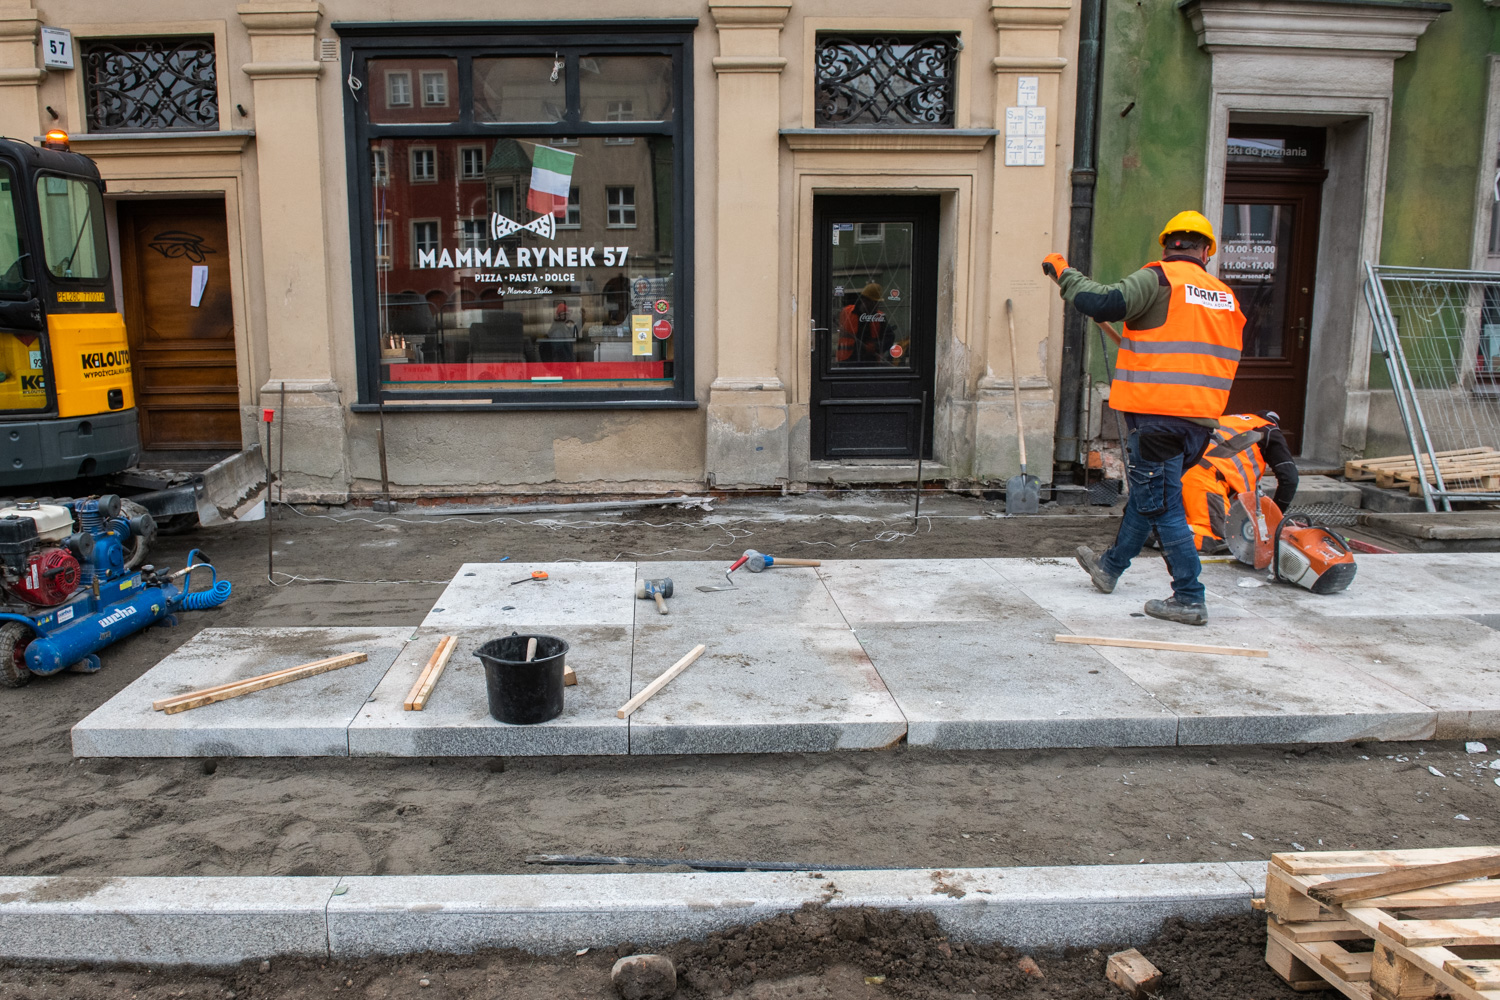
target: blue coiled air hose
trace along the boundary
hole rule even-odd
[[[193,549],[188,553],[183,595],[178,603],[181,608],[188,610],[204,610],[224,604],[231,597],[232,586],[230,581],[218,581],[216,569],[208,562],[195,563],[195,559],[202,557],[199,550]],[[208,589],[190,593],[186,591],[190,578],[191,571],[198,568],[208,568],[212,575],[212,583]]]

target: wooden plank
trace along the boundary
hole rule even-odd
[[[1318,957],[1321,965],[1336,972],[1341,979],[1351,982],[1368,982],[1371,978],[1372,956],[1370,952],[1349,952],[1333,942],[1315,942],[1307,945],[1309,951]]]
[[[1324,907],[1306,895],[1306,886],[1300,878],[1281,871],[1273,866],[1268,866],[1265,893],[1267,911],[1281,924],[1332,921],[1340,919]],[[1312,876],[1314,880],[1323,881],[1326,876]]]
[[[617,718],[626,719],[681,673],[705,652],[706,644],[699,644],[660,675],[638,694],[633,697],[616,712]]]
[[[159,710],[167,714],[174,714],[263,690],[366,661],[368,657],[365,652],[344,654],[308,663],[296,668],[252,678],[233,686],[190,693],[168,701]]]
[[[1407,948],[1500,945],[1500,918],[1474,918],[1443,920],[1395,920],[1384,925],[1384,930],[1394,942]]]
[[[1500,960],[1479,960],[1455,959],[1444,964],[1444,970],[1469,987],[1476,989],[1491,990],[1500,989]]]
[[[1474,846],[1470,847],[1415,849],[1274,853],[1271,858],[1271,866],[1293,875],[1336,874],[1345,875],[1387,871],[1396,868],[1428,865],[1500,854],[1500,846]]]
[[[1352,1000],[1371,1000],[1372,994],[1369,984],[1342,979],[1335,970],[1323,964],[1319,955],[1310,950],[1314,945],[1296,943],[1281,935],[1282,926],[1268,920],[1267,962],[1294,990],[1305,991],[1333,988]],[[1289,978],[1289,974],[1294,975],[1303,978]]]
[[[1401,455],[1352,460],[1346,461],[1346,470],[1352,468],[1357,471],[1365,471],[1377,469],[1392,469],[1407,466],[1415,468],[1417,459],[1412,453]],[[1471,448],[1442,451],[1430,454],[1423,452],[1422,457],[1423,462],[1429,464],[1434,456],[1440,463],[1446,459],[1455,459],[1467,456],[1484,455],[1499,453],[1493,447],[1479,446]]]
[[[1137,639],[1058,634],[1054,636],[1055,642],[1101,646],[1122,647],[1254,657],[1268,657],[1268,650],[1251,648]]]
[[[1500,904],[1500,880],[1482,879],[1477,881],[1459,882],[1373,897],[1364,901],[1360,905],[1379,908],[1385,910],[1406,910],[1439,907],[1458,907],[1494,903]]]
[[[1375,995],[1386,1000],[1429,1000],[1439,993],[1439,985],[1432,977],[1406,957],[1377,939],[1371,957],[1371,985]]]
[[[423,710],[455,649],[457,637],[449,634],[440,641],[403,705],[404,709],[410,711],[419,711]]]
[[[153,701],[152,706],[153,710],[161,711],[169,704],[183,699],[226,690],[232,689],[253,681],[295,673],[308,665],[304,664],[272,672],[232,681],[219,685],[184,693]]]
[[[576,673],[572,667],[565,664],[564,669],[563,680],[564,686],[573,686],[577,685],[578,681]]]
[[[1471,858],[1466,858],[1432,864],[1405,867],[1392,871],[1344,879],[1311,887],[1308,891],[1309,897],[1327,905],[1343,905],[1348,902],[1462,881],[1500,875],[1500,854]]]
[[[1109,955],[1106,971],[1107,980],[1136,1000],[1154,992],[1161,982],[1163,973],[1135,948]]]
[[[1308,943],[1328,941],[1347,941],[1368,939],[1369,935],[1362,930],[1343,920],[1327,920],[1319,921],[1280,923],[1280,932],[1289,939],[1298,943]]]

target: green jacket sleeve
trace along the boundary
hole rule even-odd
[[[1059,284],[1062,297],[1087,315],[1094,316],[1101,314],[1109,319],[1122,318],[1128,323],[1138,328],[1154,326],[1161,323],[1137,323],[1158,310],[1163,310],[1171,292],[1160,284],[1156,271],[1146,268],[1139,269],[1111,286],[1095,282],[1074,268],[1067,268],[1060,277]],[[1118,302],[1123,298],[1123,318],[1118,311]],[[1108,309],[1106,304],[1113,300],[1116,309]]]

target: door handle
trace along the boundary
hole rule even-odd
[[[1305,344],[1308,327],[1306,317],[1299,317],[1296,329],[1298,332],[1298,350],[1305,349]]]
[[[815,334],[824,332],[828,332],[828,328],[817,327],[814,319],[810,317],[809,321],[810,325],[810,353],[816,354],[818,339]]]

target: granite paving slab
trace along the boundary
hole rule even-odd
[[[861,624],[855,634],[908,721],[908,743],[948,749],[1001,749],[1012,748],[1175,745],[1178,718],[1090,646],[1059,647],[1052,637],[1063,630],[1056,620],[1038,610],[1029,616],[1017,612],[993,622]]]
[[[504,627],[507,632],[523,621],[533,626],[560,627],[570,625],[631,625],[635,618],[634,563],[543,563],[464,563],[421,624],[431,628]],[[529,578],[533,571],[545,571],[549,577],[541,582]]]
[[[411,627],[307,628],[212,628],[199,633],[74,726],[72,736],[75,757],[314,756],[347,756],[348,726],[414,632]],[[151,709],[156,700],[358,650],[368,654],[368,661],[217,703],[170,715]]]
[[[1171,593],[1170,579],[1163,561],[1155,551],[1145,550],[1118,580],[1112,593],[1104,594],[1095,588],[1086,572],[1071,558],[986,559],[986,563],[1005,578],[1015,590],[1075,631],[1109,635],[1114,633],[1114,623],[1144,618],[1143,607],[1147,600],[1168,598]],[[1224,598],[1204,577],[1211,618],[1233,617],[1242,619],[1250,614],[1243,607]]]
[[[1257,570],[1234,561],[1205,564],[1202,576],[1204,584],[1230,602],[1266,618],[1282,619],[1307,617],[1462,614],[1500,610],[1500,567],[1489,554],[1406,554],[1384,555],[1357,554],[1356,578],[1346,590],[1332,594],[1317,594],[1296,585],[1268,581],[1269,570]],[[1242,585],[1242,581],[1260,582],[1263,586]],[[1446,565],[1439,560],[1454,560]]]
[[[685,621],[636,626],[632,693],[641,690],[699,642],[708,645],[706,653],[631,716],[630,750],[632,754],[797,752],[877,748],[896,743],[906,731],[906,720],[853,634],[846,627],[809,625],[764,626]]]
[[[564,713],[556,719],[534,725],[512,725],[498,721],[489,712],[484,665],[473,654],[478,646],[512,629],[478,628],[453,629],[458,644],[423,711],[406,711],[402,707],[408,693],[446,631],[424,628],[406,648],[349,727],[349,753],[354,756],[496,756],[624,754],[629,750],[627,722],[616,718],[614,711],[630,697],[632,629],[621,625],[571,625],[560,628],[517,626],[513,629],[522,634],[554,634],[570,643],[565,662],[578,672],[578,684],[564,689]]]
[[[827,560],[817,571],[846,621],[851,625],[870,622],[988,621],[1009,610],[1026,607],[1030,602],[981,559]]]
[[[1149,619],[1134,619],[1114,625],[1110,636],[1268,649],[1266,658],[1102,646],[1092,647],[1178,716],[1179,745],[1246,744],[1431,739],[1436,728],[1436,711],[1351,665],[1319,646],[1257,618],[1218,619],[1203,627],[1172,625]]]
[[[731,575],[736,589],[709,593],[699,592],[696,587],[726,585],[724,573],[728,562],[644,562],[637,564],[636,580],[672,578],[675,596],[667,600],[668,614],[674,621],[752,622],[848,626],[816,569],[808,567],[783,567],[752,574],[745,566]],[[639,600],[636,621],[645,623],[662,617],[652,600]]]
[[[1332,617],[1281,620],[1278,627],[1332,654],[1358,670],[1436,710],[1436,739],[1476,739],[1500,737],[1500,632],[1462,616],[1389,615],[1378,617]]]

